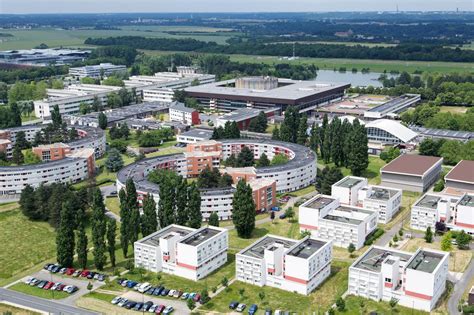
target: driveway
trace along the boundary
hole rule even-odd
[[[80,289],[66,298],[59,300],[55,300],[59,303],[71,306],[75,306],[75,301],[80,297],[88,293],[87,286],[89,282],[93,285],[94,290],[104,285],[106,283],[93,280],[82,278],[78,278],[67,276],[60,275],[51,273],[45,270],[41,270],[31,275],[33,277],[43,280],[56,282],[60,282],[67,285],[75,285]],[[29,277],[25,277],[20,281],[23,281]]]
[[[46,312],[50,314],[75,315],[77,314],[86,315],[97,315],[97,313],[63,304],[57,301],[53,301],[40,298],[14,291],[2,288],[0,288],[0,301],[4,301],[12,303],[32,309],[38,310],[42,312]]]
[[[129,291],[120,296],[132,301],[139,302],[144,302],[151,301],[155,304],[163,305],[167,306],[171,306],[175,309],[174,314],[190,314],[190,311],[186,304],[183,300],[172,298],[168,299],[162,298],[158,298],[154,296],[144,294],[134,291]]]
[[[471,260],[462,277],[457,283],[455,283],[454,289],[448,301],[448,312],[452,315],[456,314],[460,314],[457,308],[459,302],[468,285],[470,280],[474,277],[474,260]],[[471,245],[472,246],[472,242]]]

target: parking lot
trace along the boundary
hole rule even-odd
[[[172,298],[168,299],[162,298],[157,298],[159,297],[144,294],[134,291],[128,291],[120,296],[136,302],[144,302],[151,301],[155,304],[168,306],[172,306],[175,310],[174,310],[173,314],[191,314],[189,309],[184,301]]]

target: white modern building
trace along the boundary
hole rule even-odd
[[[206,141],[211,139],[213,132],[212,130],[204,129],[191,129],[178,135],[177,136],[177,142],[186,144],[199,142],[200,141]]]
[[[262,238],[253,244],[239,252],[236,256],[236,278],[240,281],[259,286],[269,286],[292,292],[296,292],[302,294],[307,295],[315,289],[330,275],[332,256],[332,245],[331,241],[324,241],[307,237],[301,240],[295,240],[272,235],[267,235]]]
[[[227,229],[208,226],[197,229],[176,225],[171,225],[136,242],[134,248],[135,266],[144,268],[153,272],[162,272],[182,277],[196,281],[201,279],[223,266],[227,261],[228,235]]]
[[[389,301],[393,299],[397,300],[400,305],[428,312],[434,309],[437,302],[445,290],[448,271],[449,253],[425,249],[419,249],[414,253],[400,251],[382,247],[372,246],[369,250],[356,260],[349,269],[349,276],[348,293],[377,301]]]
[[[176,103],[169,107],[169,119],[172,121],[176,121],[186,125],[189,126],[195,125],[200,123],[199,116],[199,112],[195,109],[187,107],[182,103]]]
[[[80,67],[75,67],[69,68],[69,75],[75,78],[81,79],[87,77],[98,79],[103,77],[107,77],[114,74],[123,74],[127,73],[127,69],[125,65],[116,65],[109,63],[101,63],[98,65],[91,65]]]
[[[365,124],[368,140],[372,142],[380,142],[384,144],[408,144],[413,142],[418,135],[417,133],[401,124],[400,122],[394,120],[388,119],[376,119],[378,120],[371,121]]]
[[[378,212],[378,222],[384,224],[388,223],[399,210],[401,205],[402,194],[402,190],[398,189],[379,186],[368,185],[367,178],[348,176],[332,185],[331,196],[339,199],[340,203],[346,205],[363,207],[362,208]]]
[[[474,235],[474,194],[466,193],[460,196],[456,195],[450,195],[442,193],[427,193],[415,202],[411,210],[411,228],[418,230],[425,230],[429,227],[434,230],[437,222],[444,222],[449,230],[464,230],[469,234]]]
[[[379,212],[358,207],[341,205],[339,199],[330,196],[318,195],[299,206],[299,219],[300,231],[310,231],[313,238],[319,238],[325,240],[332,240],[335,246],[347,248],[350,244],[354,245],[356,249],[363,247],[366,237],[376,229]]]

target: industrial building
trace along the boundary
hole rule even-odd
[[[428,128],[416,126],[409,126],[413,131],[419,134],[420,141],[427,138],[438,139],[455,140],[465,142],[467,142],[474,139],[474,132],[464,131],[458,131],[443,129],[438,129]]]
[[[376,229],[378,212],[358,207],[342,205],[338,199],[330,196],[318,195],[303,203],[299,208],[299,221],[300,231],[311,231],[311,238],[319,238],[325,240],[332,240],[335,246],[347,248],[350,244],[354,245],[356,249],[363,247],[366,237]]]
[[[311,109],[335,99],[341,98],[344,94],[345,89],[349,88],[350,84],[321,83],[313,81],[301,81],[277,78],[259,77],[252,77],[250,78],[242,78],[189,87],[185,89],[187,95],[194,98],[204,107],[214,109],[230,111],[241,108],[258,108],[262,109],[275,107],[282,111],[288,106],[295,106],[300,110]]]
[[[405,94],[380,105],[371,108],[364,112],[364,118],[369,119],[396,118],[397,114],[404,111],[418,103],[421,99],[421,95],[417,94]]]
[[[269,286],[292,292],[296,292],[302,294],[307,295],[317,288],[330,275],[332,256],[332,245],[331,241],[318,240],[307,237],[301,240],[295,240],[272,235],[266,235],[248,247],[236,254],[236,279],[243,282],[259,286]]]
[[[224,127],[227,122],[236,122],[239,129],[242,130],[246,130],[250,127],[250,122],[255,118],[263,111],[268,118],[274,116],[279,109],[277,108],[262,109],[250,108],[241,108],[223,115],[217,118],[216,125],[217,123],[217,127]]]
[[[196,281],[204,278],[214,271],[223,266],[227,261],[228,237],[228,233],[227,229],[209,226],[197,229],[176,225],[170,225],[134,243],[134,252],[135,266],[140,267],[153,272],[162,272]]]
[[[384,119],[380,119],[372,121],[366,123],[365,127],[367,131],[367,136],[369,141],[392,145],[397,144],[408,144],[414,142],[418,135],[417,133],[406,127],[399,122],[394,120]]]
[[[457,165],[448,172],[444,178],[445,180],[445,186],[448,187],[461,190],[474,192],[474,161],[468,160],[461,160]]]
[[[38,49],[20,50],[0,51],[0,63],[29,66],[50,66],[51,64],[60,65],[71,64],[78,61],[84,61],[89,55],[91,51],[89,50],[54,48],[56,49]]]
[[[388,302],[393,299],[397,300],[399,305],[428,312],[434,309],[439,299],[445,290],[448,271],[449,253],[427,249],[419,249],[414,253],[396,250],[384,247],[372,246],[349,267],[348,294],[359,296],[377,301],[384,301]]]
[[[442,169],[443,158],[439,157],[426,156],[407,154],[403,154],[398,157],[386,165],[380,170],[381,174],[381,185],[383,186],[417,192],[424,192],[437,181],[441,173]]]
[[[69,75],[77,79],[81,79],[87,77],[98,79],[116,74],[127,74],[127,67],[124,65],[114,65],[110,63],[101,63],[98,65],[89,65],[81,67],[75,67],[69,68]]]

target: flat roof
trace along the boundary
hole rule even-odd
[[[201,229],[200,229],[191,234],[189,234],[184,238],[179,242],[187,245],[196,246],[208,240],[221,232],[222,231],[211,227],[206,227]]]
[[[474,195],[470,194],[467,194],[463,196],[459,202],[459,204],[463,206],[474,207]]]
[[[182,133],[177,136],[179,136],[196,138],[209,140],[212,136],[213,132],[212,130],[204,129],[189,129],[191,130]]]
[[[175,225],[171,225],[148,236],[136,242],[143,244],[153,246],[160,246],[159,242],[160,238],[165,238],[172,234],[178,234],[182,237],[186,236],[194,231],[194,229],[190,228],[182,227]]]
[[[377,186],[372,186],[370,195],[368,195],[367,199],[381,200],[386,201],[390,199],[399,192],[398,190]],[[362,188],[362,190],[366,190],[368,188]]]
[[[351,176],[347,176],[335,184],[335,186],[337,186],[347,188],[351,188],[356,185],[362,182],[363,180],[363,179],[356,177]]]
[[[327,242],[311,239],[309,238],[305,240],[298,244],[287,253],[287,255],[293,256],[305,259],[309,258],[311,256],[321,248],[325,245],[327,244]]]
[[[442,199],[440,196],[435,195],[425,194],[422,198],[421,197],[415,205],[415,206],[433,209],[436,209],[439,201]]]
[[[445,177],[445,181],[446,180],[458,181],[467,183],[474,184],[474,161],[470,160],[462,160],[453,168],[451,170]]]
[[[283,245],[285,249],[288,249],[297,243],[297,241],[278,237],[274,236],[267,235],[240,253],[239,254],[248,256],[250,257],[262,259],[264,257],[264,253],[265,249],[272,247],[276,244]]]
[[[380,272],[381,270],[382,264],[388,257],[392,256],[399,257],[400,261],[404,262],[408,262],[412,256],[411,254],[385,249],[386,248],[371,247],[352,267],[369,271],[376,272]]]
[[[302,205],[303,206],[305,207],[319,210],[323,208],[329,204],[335,201],[336,201],[336,199],[328,196],[319,195],[315,197]]]
[[[258,116],[260,112],[269,113],[279,110],[277,109],[279,108],[260,109],[252,108],[240,108],[238,109],[218,117],[218,119],[228,121],[234,121],[238,122],[246,120],[251,119]]]
[[[419,250],[416,255],[411,261],[407,267],[407,269],[411,269],[424,272],[431,273],[434,271],[444,257],[444,255],[437,253],[423,250]]]
[[[177,102],[171,106],[170,105],[170,109],[172,109],[184,112],[191,113],[196,112],[197,110],[186,106],[182,103]]]
[[[433,167],[438,163],[443,160],[441,157],[427,156],[418,155],[410,154],[403,154],[386,165],[381,169],[381,172],[397,173],[409,175],[422,176],[429,170]]]
[[[293,102],[322,93],[326,93],[338,89],[345,89],[351,86],[349,84],[331,83],[326,83],[314,81],[299,81],[295,80],[278,78],[278,87],[267,90],[259,90],[247,88],[238,88],[234,87],[235,79],[194,86],[185,88],[185,92],[193,94],[194,93],[198,94],[213,95],[217,97],[227,97],[231,96],[235,98],[257,98],[263,100],[265,99],[280,102],[292,101]]]
[[[387,102],[377,106],[369,109],[368,111],[371,112],[378,112],[380,113],[389,112],[394,109],[398,106],[402,105],[408,101],[414,101],[421,96],[417,94],[405,94],[403,95],[398,97]]]

